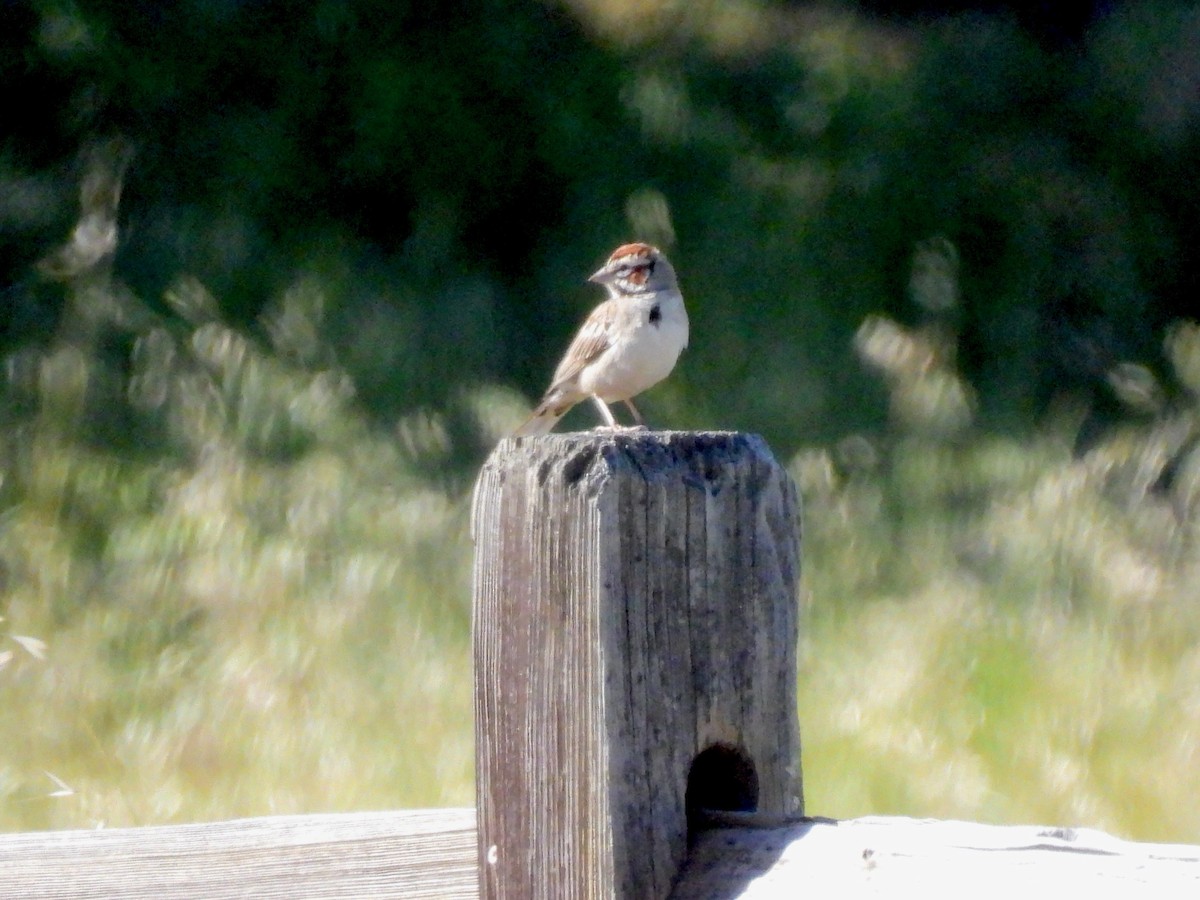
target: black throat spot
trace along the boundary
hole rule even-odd
[[[662,316],[660,306],[659,304],[655,304],[650,310],[648,319],[649,323],[656,325],[656,327],[661,320]]]

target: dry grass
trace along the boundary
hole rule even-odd
[[[871,478],[838,484],[825,477],[820,454],[800,457],[794,470],[808,485],[808,621],[800,686],[808,803],[811,811],[840,816],[880,813],[1093,826],[1140,839],[1196,841],[1200,816],[1187,799],[1200,789],[1200,612],[1194,601],[1194,564],[1188,561],[1185,532],[1175,521],[1168,501],[1144,495],[1123,505],[1107,495],[1121,474],[1142,463],[1113,444],[1078,462],[1047,439],[1032,445],[996,440],[955,451],[913,443],[896,449],[890,480]],[[1137,445],[1143,457],[1153,441]]]
[[[86,418],[99,367],[76,349],[47,353],[9,395],[23,397],[3,456],[0,639],[0,827],[8,830],[158,823],[274,813],[471,804],[472,796],[467,479],[447,477],[442,463],[455,447],[443,413],[417,412],[384,433],[357,411],[346,375],[261,346],[210,322],[183,338],[156,332],[142,344],[129,392],[159,444],[123,450],[89,439]],[[904,401],[891,445],[857,439],[797,455],[790,464],[806,498],[804,634],[800,691],[808,808],[822,814],[890,813],[1095,826],[1136,838],[1196,841],[1200,823],[1192,798],[1200,791],[1200,609],[1195,602],[1196,546],[1188,524],[1195,492],[1185,437],[1194,430],[1187,411],[1115,437],[1078,460],[1052,435],[1022,442],[970,432],[970,393],[923,359],[916,380],[889,374]],[[486,442],[520,418],[520,401],[502,390],[464,392],[459,412]],[[1174,485],[1154,484],[1169,459],[1182,460]],[[303,325],[303,309],[273,324]],[[942,401],[957,403],[954,417],[938,412]]]
[[[0,542],[4,579],[0,688],[0,827],[8,829],[157,823],[268,813],[469,804],[473,797],[469,633],[469,541],[462,485],[443,488],[416,473],[445,440],[440,417],[416,413],[389,434],[372,427],[351,402],[314,389],[341,376],[287,364],[237,335],[208,324],[162,357],[175,363],[154,375],[168,385],[152,415],[168,433],[157,453],[99,449],[71,433],[81,422],[42,410],[13,433],[4,471],[5,506]],[[87,376],[64,385],[60,352],[43,359],[38,391],[86,392]],[[465,404],[503,414],[505,395],[482,392]]]

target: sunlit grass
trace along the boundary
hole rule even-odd
[[[88,438],[89,402],[101,367],[74,350],[48,353],[24,384],[26,407],[4,445],[0,526],[0,829],[134,825],[278,813],[462,805],[473,802],[468,476],[446,474],[457,433],[446,412],[420,409],[385,430],[355,407],[353,384],[315,348],[274,350],[207,320],[186,336],[152,331],[129,380],[129,397],[157,442],[131,451]],[[1198,556],[1190,524],[1197,477],[1188,458],[1189,414],[1116,433],[1084,457],[1074,457],[1054,431],[1021,441],[973,432],[967,405],[949,428],[936,407],[968,393],[932,391],[926,404],[893,406],[898,426],[886,441],[859,437],[797,454],[788,462],[805,498],[800,708],[808,811],[823,815],[898,814],[1098,827],[1135,838],[1194,841],[1200,831],[1200,613],[1193,596]],[[519,421],[523,401],[505,388],[462,390],[458,412],[486,445]],[[893,390],[957,377],[921,354],[915,377],[889,372]],[[276,341],[287,327],[311,336],[302,319],[315,300],[272,320]],[[919,338],[897,332],[879,359],[907,347]],[[1171,486],[1157,478],[1172,457],[1180,461]]]
[[[143,824],[259,814],[469,804],[473,799],[469,623],[469,545],[464,487],[441,487],[418,471],[442,424],[425,413],[387,433],[355,408],[346,389],[323,393],[320,386],[347,382],[340,371],[294,365],[225,328],[208,322],[183,341],[152,331],[159,349],[135,369],[130,396],[147,407],[146,431],[161,427],[165,437],[155,453],[108,449],[85,438],[80,367],[62,367],[63,353],[48,355],[33,398],[41,408],[10,437],[1,486],[6,501],[0,532],[3,585],[0,673],[0,825],[7,829]],[[80,397],[64,411],[46,399]],[[147,393],[138,378],[156,380],[163,389]]]
[[[1189,799],[1200,787],[1200,671],[1200,620],[1186,566],[1177,561],[1179,530],[1162,500],[1143,495],[1126,508],[1106,498],[1106,472],[1138,464],[1104,449],[1079,462],[1048,440],[1022,444],[996,439],[957,450],[912,444],[896,450],[890,479],[870,477],[842,485],[821,477],[821,460],[812,454],[797,459],[796,473],[808,485],[807,604],[800,697],[808,810],[826,815],[892,814],[1091,826],[1142,839],[1194,841],[1200,833],[1200,816]]]
[[[308,460],[285,472],[267,471],[244,459],[206,462],[195,470],[162,472],[158,501],[142,515],[126,515],[90,552],[58,518],[31,504],[10,510],[3,540],[10,571],[5,626],[46,641],[43,660],[16,649],[0,675],[0,727],[7,736],[0,762],[0,821],[7,828],[140,824],[262,813],[467,804],[472,798],[471,706],[467,624],[469,553],[462,504],[430,491],[377,488],[342,461],[337,473],[319,472],[332,461]],[[78,495],[90,473],[85,464],[63,480],[69,494]]]
[[[471,804],[472,746],[467,598],[469,557],[463,496],[413,485],[390,495],[357,478],[352,465],[321,452],[279,473],[242,458],[159,474],[167,489],[152,503],[127,464],[101,464],[80,451],[72,466],[51,454],[45,464],[69,470],[50,480],[76,499],[125,480],[130,513],[93,560],[35,508],[10,511],[5,533],[7,560],[20,547],[28,577],[11,572],[5,628],[47,641],[44,660],[17,647],[0,675],[0,725],[8,737],[0,766],[0,821],[8,829],[153,823],[288,812]],[[798,457],[792,468],[807,492],[805,614],[800,691],[808,810],[825,815],[896,814],[1093,826],[1144,839],[1193,840],[1200,826],[1191,798],[1200,787],[1200,619],[1173,555],[1142,549],[1146,509],[1123,510],[1105,497],[1097,460],[1077,462],[1055,444],[991,440],[956,449],[911,443],[893,451],[891,472],[838,476],[819,453]]]

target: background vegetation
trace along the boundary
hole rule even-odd
[[[637,236],[666,246],[684,280],[695,337],[678,371],[643,406],[660,426],[758,430],[791,466],[807,500],[801,707],[809,811],[839,817],[871,812],[1090,825],[1141,838],[1200,841],[1200,613],[1196,601],[1200,328],[1196,327],[1200,6],[1167,2],[1082,4],[1068,15],[1002,5],[636,1],[127,3],[13,0],[0,6],[0,288],[0,423],[0,826],[10,829],[135,824],[279,812],[472,803],[467,495],[481,457],[523,414],[595,293],[583,280],[614,244]]]

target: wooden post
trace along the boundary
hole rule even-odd
[[[594,432],[502,441],[488,460],[477,484],[473,520],[475,542],[474,621],[477,787],[481,897],[490,899],[665,898],[686,856],[689,835],[703,809],[742,810],[783,818],[801,813],[800,753],[796,706],[798,503],[793,484],[760,437],[735,433]]]

